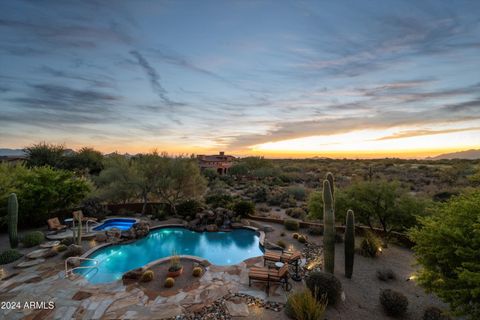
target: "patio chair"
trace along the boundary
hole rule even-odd
[[[288,268],[288,264],[284,264],[280,269],[263,267],[252,267],[249,271],[249,286],[251,286],[252,281],[261,281],[267,283],[266,290],[267,296],[269,293],[270,285],[274,283],[280,283],[284,288],[287,292],[291,289],[291,285],[288,281],[289,277]]]
[[[86,217],[84,216],[82,211],[81,210],[77,210],[72,213],[73,217],[76,221],[80,221],[85,222],[89,220],[97,221],[97,218],[90,217]]]
[[[55,231],[53,232],[57,233],[66,229],[68,227],[65,225],[61,224],[58,218],[59,217],[55,217],[47,220],[48,227],[50,231]]]
[[[273,262],[282,262],[287,264],[292,265],[295,267],[295,273],[296,274],[292,275],[292,280],[296,281],[300,281],[301,279],[298,272],[301,257],[301,253],[299,251],[289,252],[282,251],[281,253],[272,251],[266,251],[263,257],[264,259],[264,264],[265,266],[268,261]]]

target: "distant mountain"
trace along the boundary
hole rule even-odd
[[[0,148],[0,156],[24,156],[25,154],[22,149],[16,149]]]
[[[453,159],[466,159],[471,160],[480,159],[480,149],[473,149],[469,150],[443,154],[433,157],[429,157],[426,159],[430,160],[434,160]]]

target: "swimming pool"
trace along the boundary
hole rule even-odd
[[[107,230],[114,228],[116,228],[120,230],[127,230],[131,228],[137,221],[136,219],[126,218],[111,218],[113,219],[108,219],[106,220],[101,224],[93,228],[94,231],[98,231]]]
[[[89,257],[98,260],[97,268],[89,269],[80,269],[75,272],[83,275],[90,283],[107,283],[120,279],[124,273],[130,270],[141,267],[155,260],[170,256],[175,252],[179,255],[189,255],[201,257],[216,265],[230,265],[239,263],[248,258],[263,255],[257,232],[249,229],[238,229],[228,232],[196,232],[180,227],[170,227],[152,230],[148,236],[133,243],[103,247],[92,253]],[[86,261],[81,266],[92,266],[94,262]]]

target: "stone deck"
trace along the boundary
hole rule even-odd
[[[248,287],[248,267],[252,265],[262,265],[262,258],[254,258],[235,266],[223,267],[213,265],[206,268],[205,273],[201,279],[199,285],[175,291],[167,296],[161,295],[161,291],[155,292],[146,290],[138,284],[125,285],[120,281],[108,284],[96,285],[89,284],[85,279],[78,277],[72,280],[64,278],[63,263],[48,261],[41,265],[16,271],[17,275],[0,281],[0,301],[9,301],[19,303],[20,307],[8,310],[4,309],[0,310],[0,318],[5,319],[143,319],[159,319],[168,318],[200,311],[204,307],[227,295],[241,293],[267,300],[264,284],[254,284]],[[283,303],[286,299],[286,294],[280,286],[272,286],[268,300]],[[37,302],[36,310],[25,306],[25,302]],[[52,309],[48,308],[48,302],[53,302],[56,306]],[[39,305],[43,301],[45,305]]]

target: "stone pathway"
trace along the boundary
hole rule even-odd
[[[18,270],[18,274],[0,281],[0,301],[9,301],[17,303],[15,308],[5,309],[0,310],[0,319],[27,319],[32,320],[43,319],[161,319],[196,314],[219,301],[226,296],[230,296],[238,294],[262,301],[266,300],[279,303],[274,305],[282,305],[286,299],[286,294],[280,286],[272,286],[269,297],[266,296],[264,284],[254,284],[248,288],[248,267],[252,265],[262,265],[261,258],[254,258],[234,266],[221,267],[212,265],[207,268],[198,286],[182,289],[165,296],[146,290],[137,284],[130,284],[126,286],[120,281],[109,284],[95,285],[89,284],[85,279],[78,277],[72,280],[64,278],[63,266],[62,262],[48,262],[26,269]],[[246,313],[243,302],[233,303],[237,305],[229,305],[228,310],[239,314]],[[50,310],[49,303],[53,302],[55,307]]]

